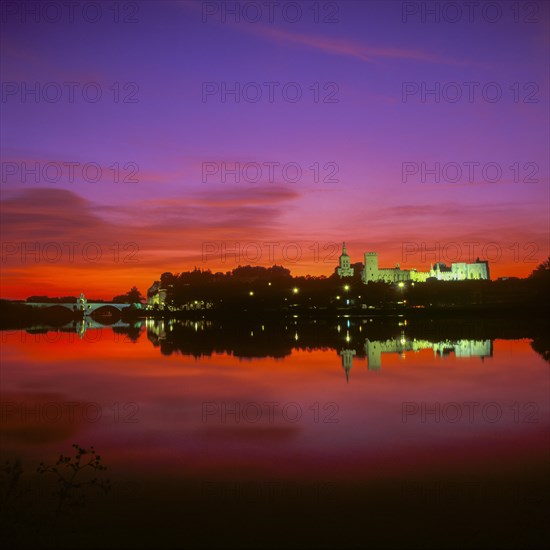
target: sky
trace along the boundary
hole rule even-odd
[[[366,251],[378,251],[381,267],[429,269],[431,263],[488,259],[492,277],[527,276],[549,254],[549,8],[547,3],[482,2],[470,8],[459,2],[199,2],[190,0],[145,2],[3,2],[1,17],[1,240],[2,298],[24,298],[33,294],[113,297],[136,285],[143,293],[165,271],[179,272],[196,268],[225,272],[241,265],[285,265],[295,275],[331,275],[344,240],[352,262],[361,262]]]

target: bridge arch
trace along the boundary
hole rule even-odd
[[[113,324],[120,320],[121,316],[121,312],[120,309],[110,304],[106,304],[104,305],[99,305],[98,307],[94,308],[90,315],[94,320],[103,324]]]
[[[51,323],[62,325],[70,321],[73,317],[73,313],[72,308],[67,307],[67,305],[74,305],[70,304],[52,303],[41,309],[46,312]]]

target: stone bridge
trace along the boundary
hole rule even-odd
[[[103,307],[108,307],[115,308],[120,311],[131,306],[128,304],[113,303],[93,302],[87,303],[86,308],[78,307],[78,303],[54,303],[56,302],[48,303],[25,302],[25,305],[37,308],[41,308],[62,307],[71,311],[71,312],[78,311],[83,311],[87,315],[89,315],[95,311]]]
[[[86,299],[82,293],[75,303],[61,303],[53,302],[49,303],[30,302],[26,302],[26,305],[37,308],[44,308],[61,307],[67,309],[72,312],[81,312],[87,316],[105,307],[107,312],[109,308],[117,309],[119,312],[131,306],[130,304],[124,303],[89,302]]]

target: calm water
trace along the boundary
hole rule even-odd
[[[549,542],[544,516],[548,513],[549,385],[546,328],[538,323],[387,320],[342,318],[331,321],[268,320],[261,322],[147,321],[134,326],[99,327],[95,325],[2,332],[1,425],[3,461],[21,459],[24,471],[9,502],[17,521],[12,536],[16,544],[70,545],[73,528],[82,546],[161,546],[298,547],[302,546],[411,547],[530,547]],[[34,473],[39,462],[54,463],[61,454],[70,455],[72,443],[95,448],[108,470],[97,477],[110,477],[113,488],[106,496],[92,487],[76,489],[87,496],[83,507],[64,508],[57,520],[50,517],[56,501],[50,490],[55,477]]]

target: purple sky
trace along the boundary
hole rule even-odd
[[[79,2],[73,18],[62,2],[51,2],[60,8],[60,22],[48,22],[56,13],[24,14],[34,3],[6,2],[2,12],[1,65],[2,95],[2,297],[80,292],[110,297],[136,284],[143,291],[162,272],[201,267],[224,271],[246,263],[287,265],[295,274],[331,274],[335,263],[315,258],[314,246],[346,240],[352,261],[361,261],[365,250],[378,250],[382,265],[427,268],[432,260],[448,261],[444,249],[450,241],[462,245],[461,261],[468,261],[466,242],[478,242],[476,257],[490,241],[500,248],[500,259],[491,248],[492,276],[526,275],[548,255],[549,111],[549,5],[535,2],[538,12],[513,11],[513,2],[501,2],[502,15],[477,7],[470,23],[466,5],[458,22],[422,20],[421,7],[434,2],[298,2],[303,12],[298,22],[285,21],[296,13],[288,1],[273,7],[273,23],[265,4],[252,2],[245,15],[252,17],[256,6],[263,10],[257,23],[222,16],[222,2],[154,1],[132,3],[118,3],[120,22],[114,22],[113,2],[102,2],[99,20]],[[254,241],[264,250],[258,262],[201,255],[206,242],[223,242],[231,249]],[[238,183],[229,174],[224,183],[219,172],[204,178],[204,163],[263,165],[262,178],[254,184],[252,167]],[[28,243],[62,243],[68,240],[78,243],[73,260],[65,250],[55,261],[20,253]],[[436,183],[432,175],[411,174],[403,181],[403,165],[433,168],[436,162],[460,164],[463,175],[455,184],[453,168]],[[214,88],[244,86],[250,98],[259,88],[263,94],[257,103],[215,93],[202,97],[206,82]],[[109,251],[115,244],[137,243],[136,263],[126,263]],[[96,162],[102,169],[101,181],[86,181],[79,165]],[[37,84],[52,97],[61,89],[60,100],[49,102],[21,92]],[[97,242],[103,252],[99,262],[88,261],[81,252],[88,242]],[[295,104],[283,98],[282,87],[296,82],[304,95]],[[300,244],[303,258],[293,263],[281,251],[290,241]],[[31,166],[38,162],[40,168],[52,163],[46,176],[21,175],[22,163]],[[295,183],[293,169],[284,176],[279,166],[296,162],[304,172]],[[120,165],[120,180],[135,168],[134,182],[114,182],[114,162]],[[484,178],[481,167],[494,162],[503,172],[495,184],[491,167]],[[421,97],[422,82],[432,90],[438,81],[441,95]],[[500,88],[503,97],[493,103],[483,98],[483,87],[490,98]],[[438,256],[421,254],[422,244],[439,249]],[[272,262],[264,243],[279,242]],[[420,251],[403,259],[404,242]],[[265,82],[278,82],[271,103]],[[69,181],[67,162],[76,162],[74,181]],[[470,102],[466,82],[479,83]],[[315,183],[311,166],[318,162],[321,180]],[[402,98],[403,82],[418,92]],[[68,82],[76,82],[74,102],[70,103]],[[103,94],[98,102],[89,101],[98,86]],[[276,163],[272,182],[265,163]],[[466,163],[477,163],[471,182]],[[319,83],[320,101],[314,102],[314,83]],[[55,181],[54,166],[63,167],[59,181]],[[115,101],[113,84],[119,82],[119,102]],[[464,95],[456,102],[450,102],[458,88]],[[314,21],[314,6],[320,9],[320,22]],[[335,168],[334,181],[322,181]],[[322,102],[333,91],[333,103]]]

